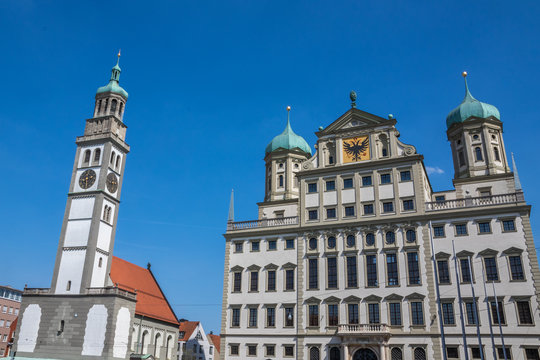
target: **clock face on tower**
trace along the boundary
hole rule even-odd
[[[79,186],[83,189],[87,189],[91,187],[94,183],[96,179],[96,174],[93,170],[89,169],[89,170],[84,171],[81,175],[79,179]]]
[[[115,193],[118,187],[118,180],[117,176],[113,173],[109,173],[106,180],[106,185],[109,192],[114,193]]]

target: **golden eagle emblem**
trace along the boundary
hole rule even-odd
[[[368,135],[363,137],[357,137],[349,139],[345,139],[343,142],[343,148],[344,162],[357,162],[357,161],[369,159],[369,139]]]

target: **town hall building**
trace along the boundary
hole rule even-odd
[[[497,107],[474,99],[466,84],[465,99],[446,117],[447,133],[454,165],[454,190],[436,191],[431,186],[422,155],[400,137],[395,117],[382,118],[356,108],[356,94],[351,92],[351,108],[325,128],[319,128],[314,152],[304,139],[293,132],[289,119],[283,132],[272,140],[264,150],[265,176],[264,200],[259,203],[257,220],[235,221],[231,208],[226,235],[221,341],[221,359],[385,360],[466,359],[539,359],[540,317],[539,313],[540,273],[530,223],[530,206],[526,202],[515,166],[504,145],[502,120]]]

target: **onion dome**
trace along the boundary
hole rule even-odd
[[[96,94],[106,93],[110,92],[118,94],[122,96],[127,99],[129,94],[119,85],[119,80],[121,72],[121,68],[119,66],[120,51],[118,54],[118,60],[116,65],[112,69],[111,77],[109,83],[105,86],[99,87]]]
[[[290,125],[290,120],[288,115],[287,124],[285,130],[279,135],[273,138],[273,140],[268,144],[266,148],[265,155],[273,152],[277,150],[298,150],[303,152],[311,156],[311,149],[307,142],[306,142],[304,138],[294,133]],[[290,110],[290,106],[287,109],[288,113]]]
[[[449,128],[455,123],[461,123],[467,121],[470,117],[483,118],[494,117],[500,121],[500,115],[499,111],[495,106],[476,100],[472,95],[469,90],[466,78],[467,73],[463,71],[463,76],[465,80],[466,94],[464,99],[460,105],[449,113],[446,119],[447,128]]]

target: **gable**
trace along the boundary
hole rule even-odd
[[[347,131],[365,130],[371,128],[383,125],[388,126],[393,126],[397,122],[393,119],[385,119],[376,115],[354,108],[353,107],[324,129],[316,133],[317,137],[322,137]]]

